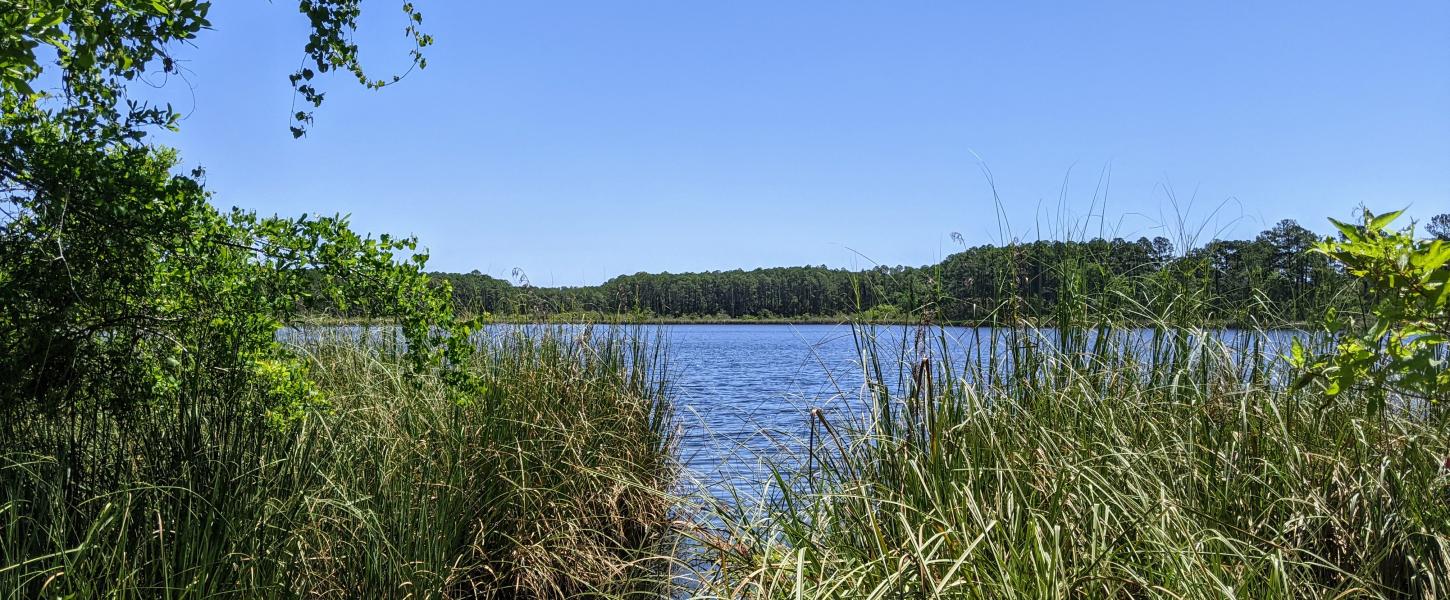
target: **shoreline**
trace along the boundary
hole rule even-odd
[[[757,317],[667,317],[596,313],[562,313],[554,315],[486,315],[482,317],[483,324],[532,325],[605,324],[610,325],[843,325],[860,324],[878,326],[936,326],[970,328],[1007,327],[1002,323],[995,324],[985,321],[953,321],[941,320],[924,322],[918,319],[882,319],[868,320],[846,316]],[[369,326],[395,324],[395,320],[383,318],[341,317],[326,315],[306,315],[292,326]],[[1310,328],[1311,324],[1290,322],[1272,326],[1224,321],[1196,325],[1198,329],[1260,329],[1266,331],[1303,331]],[[1174,327],[1163,324],[1134,323],[1130,325],[1135,328]],[[1055,323],[1028,323],[1033,328],[1055,328]],[[1087,325],[1088,328],[1097,328],[1101,325]]]

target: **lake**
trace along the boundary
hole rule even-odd
[[[763,460],[790,462],[808,442],[810,409],[820,407],[831,420],[849,419],[870,413],[858,395],[863,382],[857,348],[850,326],[844,325],[672,325],[662,327],[669,350],[668,376],[676,393],[675,404],[680,425],[679,452],[688,476],[718,497],[726,497],[732,487],[750,497],[759,493],[768,473]]]

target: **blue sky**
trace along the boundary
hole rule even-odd
[[[1247,237],[1285,217],[1324,232],[1326,216],[1346,216],[1359,202],[1383,210],[1406,207],[1421,219],[1450,208],[1450,2],[1379,3],[693,2],[417,2],[438,45],[428,50],[428,68],[381,92],[367,92],[340,76],[323,78],[327,99],[308,138],[294,141],[286,130],[294,98],[285,76],[299,65],[306,24],[291,3],[226,0],[213,7],[214,29],[177,54],[187,75],[155,93],[189,113],[180,133],[157,138],[181,149],[187,165],[204,165],[217,204],[274,213],[349,213],[359,230],[417,235],[431,251],[433,268],[505,275],[518,266],[538,285],[586,284],[637,271],[688,271],[810,264],[850,267],[931,263],[954,251],[953,231],[972,244],[998,242],[1003,237],[984,167],[989,168],[1013,235],[1026,239],[1058,236],[1057,226],[1102,212],[1086,229],[1129,237],[1178,234],[1178,214],[1207,237]],[[406,63],[401,14],[394,2],[364,2],[363,58],[380,76]]]

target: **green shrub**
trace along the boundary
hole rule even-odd
[[[1331,312],[1324,322],[1324,330],[1338,341],[1333,353],[1312,356],[1296,341],[1293,355],[1295,364],[1305,369],[1298,386],[1313,385],[1331,399],[1353,389],[1361,392],[1371,411],[1381,410],[1389,398],[1440,404],[1450,398],[1450,374],[1446,346],[1450,341],[1450,242],[1416,238],[1413,226],[1394,231],[1388,227],[1402,212],[1375,215],[1365,210],[1362,224],[1350,225],[1331,219],[1343,237],[1322,242],[1315,250],[1332,258],[1362,285],[1363,303],[1359,314]]]

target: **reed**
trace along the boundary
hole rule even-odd
[[[854,392],[873,413],[861,423],[833,422],[815,411],[810,446],[777,465],[769,502],[715,517],[729,532],[705,542],[710,568],[701,570],[702,596],[729,598],[1342,598],[1425,598],[1450,596],[1450,439],[1443,410],[1403,403],[1375,413],[1351,396],[1330,402],[1290,389],[1295,373],[1282,356],[1292,333],[1265,328],[1233,332],[1195,326],[1211,317],[1195,309],[1192,290],[1175,290],[1150,302],[1107,291],[1066,298],[1047,315],[1023,315],[1004,301],[991,333],[980,332],[959,349],[943,329],[928,325],[905,329],[892,346],[870,325],[855,329],[864,384]]]
[[[615,329],[534,327],[493,330],[470,365],[486,382],[486,391],[460,398],[432,377],[408,378],[390,337],[343,328],[295,336],[327,405],[287,429],[269,424],[245,404],[179,398],[176,404],[121,416],[98,413],[30,420],[0,454],[0,597],[210,598],[215,597],[432,598],[656,597],[667,584],[672,537],[665,524],[670,502],[662,492],[674,484],[671,411],[662,378],[662,353],[637,332]]]

